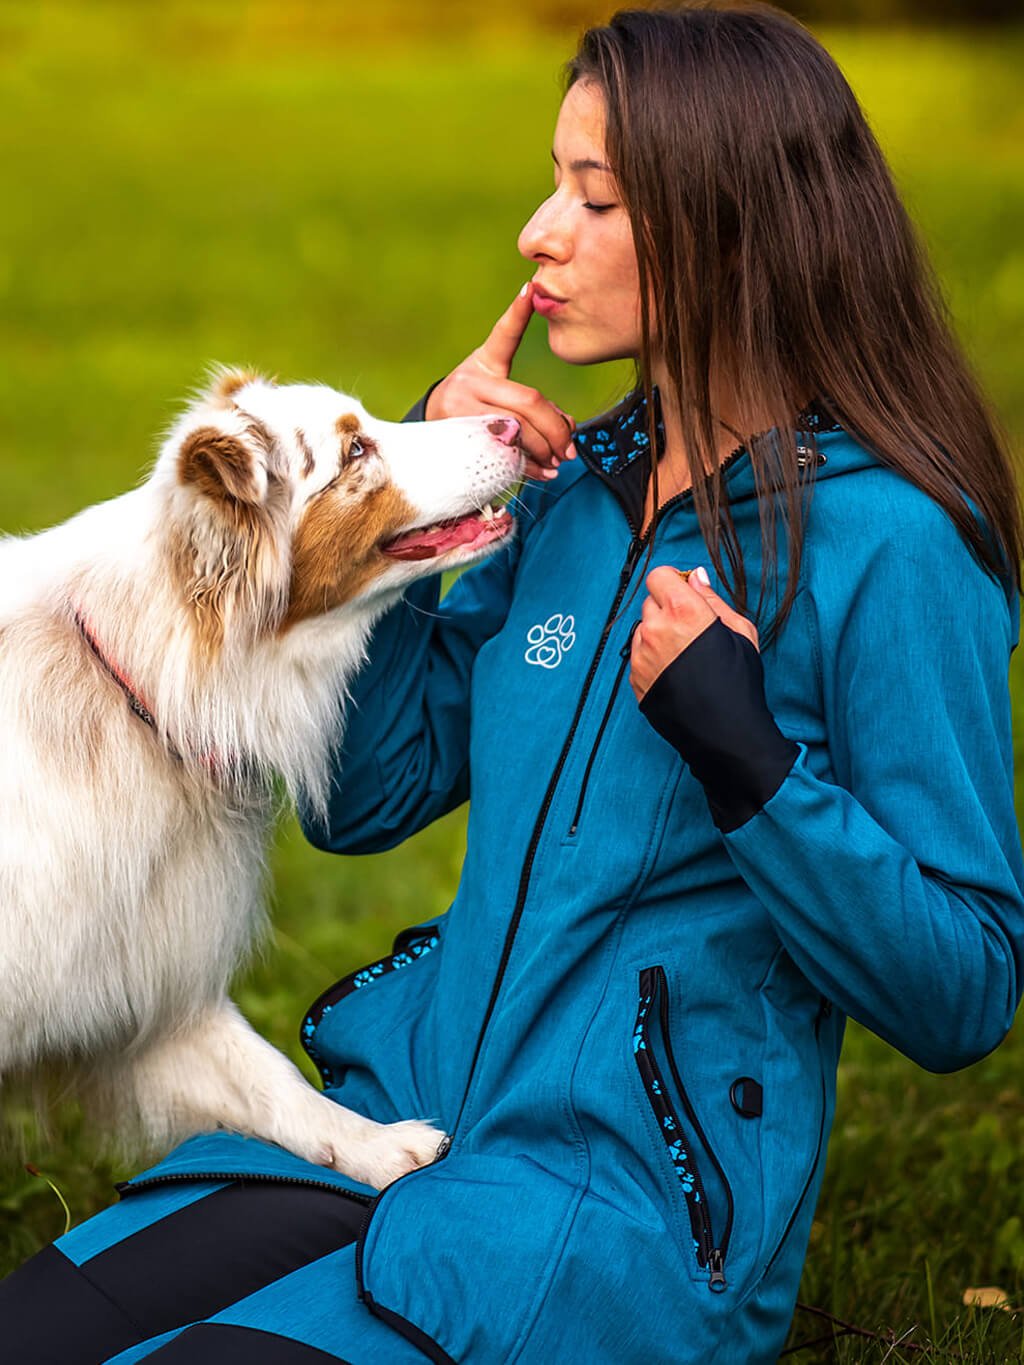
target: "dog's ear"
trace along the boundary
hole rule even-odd
[[[266,501],[268,481],[264,452],[256,448],[256,443],[225,432],[213,426],[205,425],[188,432],[183,439],[178,456],[178,475],[182,484],[194,486],[199,492],[218,502],[260,506]]]
[[[234,406],[234,395],[249,384],[256,383],[268,384],[273,382],[251,369],[234,367],[215,367],[211,372],[209,386],[200,396],[200,401],[213,406],[223,408],[230,408]]]

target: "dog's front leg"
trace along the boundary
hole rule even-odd
[[[333,1102],[309,1085],[290,1061],[253,1030],[232,1002],[226,999],[189,1026],[154,1042],[127,1061],[127,1078],[144,1131],[152,1142],[162,1147],[196,1132],[219,1127],[273,1141],[312,1162],[337,1169],[364,1183],[380,1189],[399,1176],[432,1161],[443,1135],[426,1123],[414,1119],[383,1126]]]

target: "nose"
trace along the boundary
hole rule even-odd
[[[570,255],[571,246],[562,215],[556,202],[556,194],[541,203],[521,231],[517,245],[521,255],[530,260],[537,261],[548,260],[562,262]]]
[[[520,423],[514,418],[496,418],[488,423],[487,429],[489,433],[493,435],[503,444],[510,446],[516,444],[520,433]]]

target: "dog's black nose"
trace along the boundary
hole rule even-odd
[[[487,431],[497,437],[502,443],[510,446],[516,444],[520,433],[520,423],[512,418],[498,418],[488,423]]]

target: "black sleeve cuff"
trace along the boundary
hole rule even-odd
[[[799,753],[799,746],[780,732],[765,700],[763,664],[754,643],[716,619],[659,675],[639,705],[646,719],[679,753],[704,788],[714,822],[724,834],[741,826],[761,809],[781,785]]]
[[[424,394],[402,419],[403,422],[421,422],[426,421],[426,407],[430,397],[434,391],[443,380],[439,380],[432,384]]]

